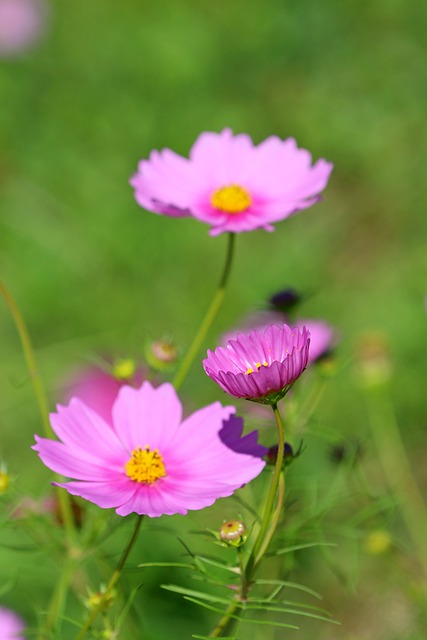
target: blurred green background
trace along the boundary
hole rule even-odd
[[[424,384],[426,369],[426,220],[427,162],[425,4],[414,0],[342,1],[335,0],[194,2],[113,0],[67,0],[52,4],[47,32],[38,45],[16,57],[0,60],[0,276],[16,298],[29,327],[53,407],[67,373],[93,352],[142,357],[144,342],[167,335],[186,348],[216,287],[225,251],[225,237],[209,238],[207,226],[190,219],[170,219],[145,212],[136,205],[128,181],[138,162],[154,148],[170,147],[184,156],[201,130],[219,131],[227,126],[260,142],[269,135],[292,136],[314,155],[334,162],[335,168],[321,203],[277,225],[275,233],[254,232],[238,236],[236,260],[224,308],[208,343],[213,347],[220,332],[238,323],[248,312],[260,308],[271,293],[290,285],[308,296],[300,312],[304,317],[321,317],[333,324],[341,335],[339,374],[330,381],[316,412],[316,423],[343,437],[363,442],[368,467],[376,464],[366,413],[355,381],[354,361],[361,335],[378,331],[390,346],[393,369],[393,397],[404,440],[421,483],[427,481],[424,470],[426,413]],[[339,640],[420,638],[410,625],[410,606],[397,587],[392,589],[386,561],[362,558],[361,572],[369,576],[349,591],[325,567],[325,560],[318,556],[306,560],[305,583],[328,590],[325,605],[345,624],[334,629],[322,624],[302,626],[313,638]],[[40,427],[16,332],[5,305],[0,303],[0,455],[15,478],[14,491],[38,496],[50,478],[29,447]],[[187,636],[199,630],[208,614],[159,591],[155,582],[149,590],[151,618],[144,639],[162,632],[158,619],[166,609]],[[182,392],[191,408],[217,398],[228,401],[195,364]],[[326,486],[336,472],[314,434],[304,440],[310,452],[300,477],[320,473]],[[31,586],[36,578],[34,561],[26,558],[32,568],[4,601],[31,618]],[[0,579],[9,580],[22,561],[9,552],[1,554]],[[173,532],[173,522],[186,531],[212,517],[205,513],[164,523]],[[169,546],[168,537],[151,552],[159,560]],[[352,561],[343,544],[342,570],[346,574]],[[397,600],[395,619],[389,624],[385,611]]]

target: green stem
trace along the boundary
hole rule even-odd
[[[227,249],[226,260],[221,278],[218,287],[206,314],[194,339],[187,353],[184,358],[178,371],[173,381],[173,384],[177,390],[181,386],[187,375],[192,363],[200,349],[212,324],[216,317],[223,301],[226,287],[230,275],[235,243],[235,233],[230,233],[228,237],[228,245]]]
[[[273,403],[272,407],[276,420],[278,432],[278,447],[277,458],[272,480],[267,498],[260,530],[257,537],[246,567],[247,583],[249,583],[253,571],[262,558],[260,554],[262,548],[264,553],[267,549],[264,543],[266,538],[267,531],[269,527],[273,510],[275,503],[282,471],[284,455],[284,429],[281,417],[277,407],[277,403]],[[245,592],[244,596],[248,595]]]
[[[69,586],[74,570],[75,562],[75,558],[68,557],[62,569],[60,577],[50,603],[46,618],[45,631],[48,637],[50,637],[49,633],[50,629],[54,630],[56,622],[62,618]],[[60,633],[60,629],[57,629],[58,636]]]
[[[107,601],[114,587],[120,578],[123,568],[130,553],[137,539],[144,516],[142,515],[138,515],[132,535],[121,557],[116,569],[107,585],[106,589],[101,598],[97,606],[96,606],[76,637],[76,640],[82,640],[86,635],[100,612],[104,609],[106,601]]]
[[[274,535],[281,517],[285,494],[285,472],[283,469],[279,479],[277,499],[275,510],[272,516],[270,528],[266,534],[262,545],[255,559],[255,566],[259,564],[266,552]]]
[[[32,383],[42,422],[45,435],[49,438],[54,436],[49,420],[49,413],[46,395],[41,377],[37,367],[34,351],[28,331],[22,315],[17,304],[5,284],[0,281],[0,292],[4,298],[14,321],[20,340],[30,378]],[[70,548],[74,535],[74,520],[69,497],[61,488],[57,488],[57,495],[65,530]]]
[[[235,614],[237,610],[242,608],[249,591],[253,574],[266,552],[276,529],[279,521],[285,494],[285,483],[283,467],[284,453],[284,429],[282,420],[276,403],[272,405],[275,416],[278,432],[278,454],[272,480],[267,497],[261,527],[245,568],[243,565],[242,556],[239,556],[239,560],[241,576],[241,584],[239,598],[232,601],[222,617],[208,637],[223,637],[232,631],[237,621]]]
[[[8,307],[14,321],[19,337],[38,406],[45,435],[49,438],[55,436],[49,421],[49,413],[45,390],[37,365],[34,351],[26,324],[16,302],[4,283],[0,281],[0,291]],[[70,557],[72,551],[75,532],[74,519],[69,495],[57,486],[56,491],[63,523],[66,534],[69,558],[65,564],[59,580],[55,594],[51,601],[48,611],[44,630],[48,634],[58,616],[59,612],[65,601],[71,575],[70,568],[72,561]]]
[[[33,387],[39,409],[45,434],[49,438],[54,436],[49,420],[49,412],[44,387],[36,364],[34,352],[29,335],[28,331],[20,311],[14,299],[4,284],[0,280],[0,291],[4,298],[14,320],[20,339],[29,374]]]

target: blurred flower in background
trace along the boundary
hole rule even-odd
[[[7,57],[16,55],[30,47],[37,42],[45,30],[48,14],[47,6],[43,0],[0,0],[0,56]]]
[[[127,384],[140,387],[145,377],[142,371],[133,360],[127,358],[114,361],[109,370],[93,365],[83,367],[70,377],[65,386],[64,398],[67,402],[74,397],[78,398],[110,424],[112,420],[112,408],[121,387]]]
[[[24,636],[23,634],[25,626],[24,622],[17,614],[10,610],[0,606],[0,640],[24,640]]]
[[[131,178],[130,184],[135,188],[135,197],[139,205],[155,213],[176,217],[191,216],[211,225],[211,235],[229,232],[237,233],[262,228],[269,231],[275,230],[272,224],[314,204],[319,200],[318,194],[326,187],[333,165],[322,158],[311,166],[312,156],[307,150],[298,148],[294,138],[284,140],[272,135],[256,147],[247,134],[234,135],[228,128],[219,133],[207,132],[201,133],[190,150],[189,159],[183,158],[169,149],[151,152],[149,160],[140,160],[137,173]]]

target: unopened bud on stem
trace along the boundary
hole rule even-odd
[[[219,531],[219,536],[222,541],[233,546],[238,547],[245,543],[247,538],[247,532],[245,523],[241,521],[237,520],[230,521],[224,522]]]

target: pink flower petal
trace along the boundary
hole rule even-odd
[[[234,411],[234,407],[223,407],[217,402],[196,412],[181,423],[181,404],[172,385],[166,383],[154,389],[149,382],[144,382],[140,389],[123,386],[113,407],[113,428],[109,427],[102,419],[78,400],[73,400],[68,407],[61,407],[52,418],[56,431],[64,442],[57,442],[36,437],[35,449],[44,463],[53,470],[74,479],[74,481],[58,484],[70,493],[88,500],[103,508],[115,507],[120,516],[134,512],[152,517],[163,515],[184,514],[190,509],[201,509],[213,503],[217,498],[227,496],[260,473],[264,465],[254,434],[240,440],[242,429],[233,434],[230,447],[221,435]],[[152,467],[148,476],[146,452],[134,453],[133,464],[138,464],[138,455],[142,456],[142,464],[136,477],[126,466],[135,448],[146,446],[151,450],[157,449],[163,466],[158,474],[158,467]]]
[[[283,141],[273,136],[256,146],[247,134],[234,135],[230,129],[224,129],[221,133],[205,132],[199,136],[190,151],[188,161],[167,149],[160,152],[152,152],[150,159],[141,161],[137,172],[130,181],[135,190],[135,198],[141,206],[156,213],[172,216],[190,215],[212,226],[210,234],[215,235],[225,232],[239,233],[261,228],[269,231],[273,230],[272,224],[316,203],[321,192],[325,188],[332,170],[332,164],[322,159],[312,165],[311,154],[304,149],[299,149],[292,138]],[[240,211],[215,208],[212,203],[212,195],[219,189],[236,185],[247,192],[250,200],[249,206]]]

